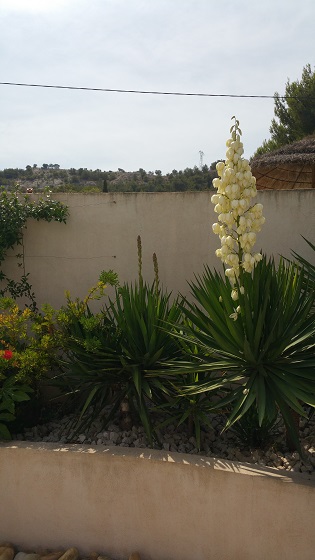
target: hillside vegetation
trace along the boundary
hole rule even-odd
[[[47,188],[53,192],[174,192],[212,190],[212,181],[217,175],[215,168],[215,162],[209,168],[206,164],[200,170],[197,166],[180,171],[175,170],[163,176],[160,170],[146,172],[142,167],[136,172],[126,172],[122,169],[115,171],[88,170],[87,168],[73,169],[60,169],[59,164],[45,164],[41,167],[27,165],[25,169],[16,169],[10,168],[0,171],[0,184],[7,190],[16,190],[18,185],[19,190],[26,191],[31,188],[35,192],[40,192]]]

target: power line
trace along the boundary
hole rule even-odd
[[[73,86],[50,85],[46,84],[14,83],[16,82],[0,82],[0,85],[4,85],[28,87],[60,89],[73,90],[92,91],[122,93],[144,94],[151,95],[183,96],[200,97],[212,97],[235,98],[251,98],[270,99],[274,99],[276,95],[256,95],[234,94],[222,94],[202,93],[180,92],[151,91],[139,90],[116,89],[106,88],[81,87]],[[298,96],[277,96],[278,99],[300,99]]]

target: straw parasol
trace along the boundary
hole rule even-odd
[[[312,135],[291,144],[282,147],[272,152],[253,158],[251,165],[252,172],[256,179],[256,183],[257,189],[289,190],[292,189],[308,189],[315,188],[315,135]]]

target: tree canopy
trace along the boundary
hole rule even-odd
[[[284,145],[297,141],[309,135],[315,134],[315,71],[312,71],[311,65],[308,64],[303,68],[301,80],[292,81],[292,84],[288,78],[286,85],[284,98],[280,96],[278,92],[275,92],[274,97],[275,105],[274,110],[275,118],[272,119],[270,128],[271,138],[268,140],[264,140],[262,145],[257,150],[254,155],[259,155],[279,148]]]

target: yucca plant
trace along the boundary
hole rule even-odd
[[[306,289],[315,292],[315,265],[308,260],[303,257],[299,254],[293,251],[292,253],[295,258],[297,262],[299,267],[303,268],[306,274],[307,274]],[[311,248],[314,252],[314,259],[315,257],[315,245],[310,242],[310,241],[303,237],[306,242]],[[315,304],[312,310],[315,311]]]
[[[315,264],[312,263],[294,251],[292,253],[298,262],[304,269],[307,273],[309,277],[312,289],[315,289]],[[315,245],[310,242],[310,241],[303,237],[303,238],[313,251],[315,252]]]
[[[238,421],[233,424],[231,430],[243,446],[251,448],[258,448],[262,449],[266,448],[271,444],[273,444],[275,439],[280,433],[279,429],[280,419],[276,417],[272,420],[265,418],[260,425],[259,422],[257,408],[254,403],[248,410]]]
[[[169,394],[169,398],[166,403],[158,407],[165,412],[167,416],[157,427],[162,428],[170,424],[176,424],[177,426],[186,425],[188,436],[195,436],[197,449],[200,450],[202,447],[202,440],[201,438],[202,428],[211,427],[210,411],[212,410],[213,402],[209,397],[208,393],[184,394],[181,389],[189,383],[197,384],[202,376],[197,373],[187,373],[189,374],[177,376],[177,379],[172,381],[171,385],[172,389]]]
[[[222,396],[212,409],[229,407],[231,411],[225,428],[230,427],[242,417],[252,406],[256,407],[260,427],[265,420],[271,421],[280,413],[297,449],[301,451],[297,431],[292,412],[305,416],[303,403],[315,407],[315,315],[311,311],[315,296],[313,292],[304,289],[306,277],[303,271],[293,264],[281,260],[277,267],[272,259],[268,260],[264,257],[251,274],[242,274],[242,286],[236,285],[238,291],[237,312],[232,298],[230,281],[217,272],[212,272],[207,266],[203,275],[190,285],[195,301],[187,304],[183,311],[193,326],[185,328],[184,339],[192,338],[199,349],[198,360],[192,365],[185,364],[179,371],[207,372],[205,380],[191,384],[182,390],[187,395],[223,390]]]
[[[84,318],[79,319],[71,324],[72,331],[69,344],[70,356],[64,378],[73,391],[79,394],[83,403],[80,419],[86,421],[84,414],[90,410],[90,421],[94,419],[106,405],[110,405],[110,412],[104,420],[104,426],[112,418],[122,403],[125,410],[129,406],[140,419],[151,444],[153,443],[154,429],[151,419],[149,403],[162,404],[169,392],[169,383],[166,374],[161,375],[161,371],[165,369],[165,362],[180,355],[180,346],[165,327],[166,324],[177,324],[180,320],[181,313],[177,299],[171,303],[170,295],[162,290],[159,285],[156,256],[154,257],[155,279],[152,286],[143,281],[141,265],[142,261],[141,241],[138,237],[139,280],[133,284],[128,283],[116,288],[115,299],[109,299],[97,321],[88,309]],[[152,376],[146,378],[146,372],[154,372]]]

